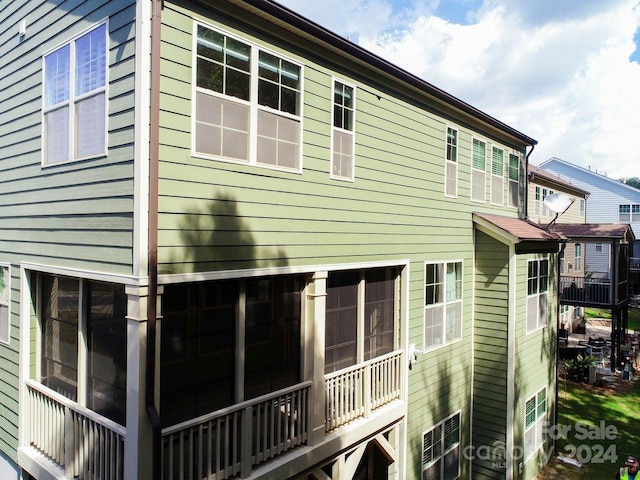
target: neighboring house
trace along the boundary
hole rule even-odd
[[[575,224],[582,224],[586,223],[587,200],[589,196],[588,192],[560,178],[533,165],[528,165],[528,201],[527,206],[528,218],[546,228],[556,222]],[[584,256],[585,243],[567,242],[560,252],[559,259],[559,269],[561,275],[584,276],[585,272]],[[573,201],[566,211],[557,216],[544,202],[547,196],[555,193],[568,195]],[[560,308],[560,325],[570,331],[573,323],[582,313],[582,308],[564,304]]]
[[[632,293],[640,295],[640,285],[638,278],[640,271],[640,189],[622,183],[590,169],[586,169],[558,158],[552,158],[539,165],[540,168],[561,178],[580,188],[590,192],[586,222],[592,224],[612,223],[629,225],[636,239],[632,242],[630,251],[632,275]],[[587,260],[584,268],[598,276],[607,275],[611,269],[611,253],[608,249],[608,245],[594,242],[589,244],[587,249],[584,253]]]
[[[272,1],[76,1],[15,0],[3,6],[0,27],[0,142],[0,223],[0,367],[0,471],[2,478],[157,479],[199,478],[304,479],[534,478],[554,447],[544,428],[555,412],[557,253],[565,238],[525,219],[527,155],[535,140]]]

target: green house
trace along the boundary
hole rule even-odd
[[[536,140],[272,1],[14,0],[0,5],[0,225],[0,471],[2,478],[98,479],[505,479],[534,478],[553,447],[542,426],[554,418],[557,312],[557,252],[563,236],[547,232],[526,219],[527,158]]]

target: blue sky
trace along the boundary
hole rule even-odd
[[[537,164],[554,156],[615,178],[640,177],[640,156],[635,145],[640,133],[640,0],[275,0],[280,3],[437,86],[539,141],[531,157],[532,164]]]

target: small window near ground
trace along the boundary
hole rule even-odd
[[[546,406],[547,401],[546,396],[546,388],[543,388],[525,402],[525,443],[524,447],[525,453],[525,459],[530,458],[543,444],[546,437],[545,431],[546,425]]]
[[[448,480],[453,480],[458,478],[460,474],[460,413],[456,413],[423,434],[422,443],[422,480],[433,480],[437,479]]]

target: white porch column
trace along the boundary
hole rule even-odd
[[[127,302],[127,392],[126,415],[126,434],[124,460],[124,478],[135,478],[141,480],[152,480],[152,449],[153,441],[152,430],[147,415],[145,403],[145,378],[147,343],[147,299],[148,291],[147,287],[126,286]]]
[[[325,320],[327,285],[328,272],[315,272],[307,289],[305,340],[305,378],[313,380],[310,421],[311,430],[309,434],[309,445],[316,445],[325,439],[325,404],[324,381],[325,351]]]

